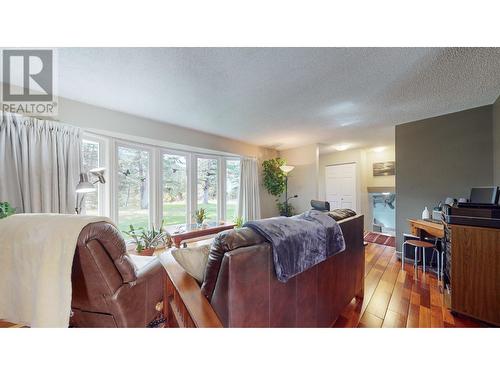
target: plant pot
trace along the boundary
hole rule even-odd
[[[145,248],[147,249],[142,249],[139,253],[138,251],[138,255],[143,256],[152,256],[154,253],[156,249],[154,248]]]

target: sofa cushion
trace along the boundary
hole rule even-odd
[[[356,216],[356,212],[350,209],[335,209],[329,212],[328,211],[328,215],[337,221],[343,220],[348,218],[351,217]]]
[[[209,253],[210,249],[210,244],[205,244],[198,246],[183,248],[175,248],[171,250],[172,255],[174,258],[185,271],[194,278],[201,284],[203,281]]]
[[[225,253],[240,248],[260,244],[266,241],[264,238],[250,228],[240,228],[220,232],[215,238],[210,249],[206,270],[201,290],[204,295],[210,300],[214,291],[222,261]]]

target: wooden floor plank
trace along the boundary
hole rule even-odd
[[[0,321],[0,328],[9,328],[14,326],[14,324],[12,323],[1,320]]]
[[[396,253],[394,253],[384,272],[368,305],[366,311],[382,319],[384,319],[398,276],[401,267],[398,265]]]
[[[420,305],[419,310],[419,328],[430,328],[431,326],[431,314],[430,309],[422,305]]]
[[[365,277],[366,277],[373,267],[374,265],[378,260],[378,259],[382,254],[378,245],[372,243],[368,243],[368,244],[365,248]]]
[[[363,304],[361,309],[361,313],[363,314],[371,299],[386,269],[393,254],[393,248],[388,247],[384,247],[381,254],[378,258],[376,263],[375,263],[370,271],[367,275],[365,279]]]
[[[387,310],[402,315],[406,319],[408,315],[411,293],[411,282],[410,277],[406,271],[399,271],[398,278]]]
[[[405,328],[406,326],[406,316],[392,311],[388,310],[383,321],[382,328]]]
[[[379,328],[382,326],[383,320],[379,318],[374,315],[367,312],[365,312],[362,317],[358,325],[359,328]]]

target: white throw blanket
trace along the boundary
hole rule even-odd
[[[71,275],[73,259],[78,237],[82,229],[90,223],[103,221],[112,223],[110,219],[105,217],[55,214],[19,214],[0,220],[0,318],[11,322],[25,324],[31,327],[68,327],[70,315],[72,294]]]

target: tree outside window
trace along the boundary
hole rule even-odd
[[[234,222],[237,217],[238,205],[240,182],[240,160],[236,160],[228,159],[226,162],[226,211],[225,215],[226,221],[230,222]]]
[[[162,187],[163,215],[164,225],[172,225],[185,224],[187,220],[187,173],[186,158],[185,156],[170,154],[163,154],[162,174]]]
[[[118,168],[118,225],[120,230],[128,230],[131,223],[136,227],[142,227],[147,228],[149,225],[149,152],[131,147],[118,146],[117,150]]]
[[[198,208],[205,208],[207,215],[207,219],[213,221],[217,221],[217,212],[218,170],[218,163],[217,159],[201,158],[197,158],[197,164],[198,168],[197,173],[197,198]]]

